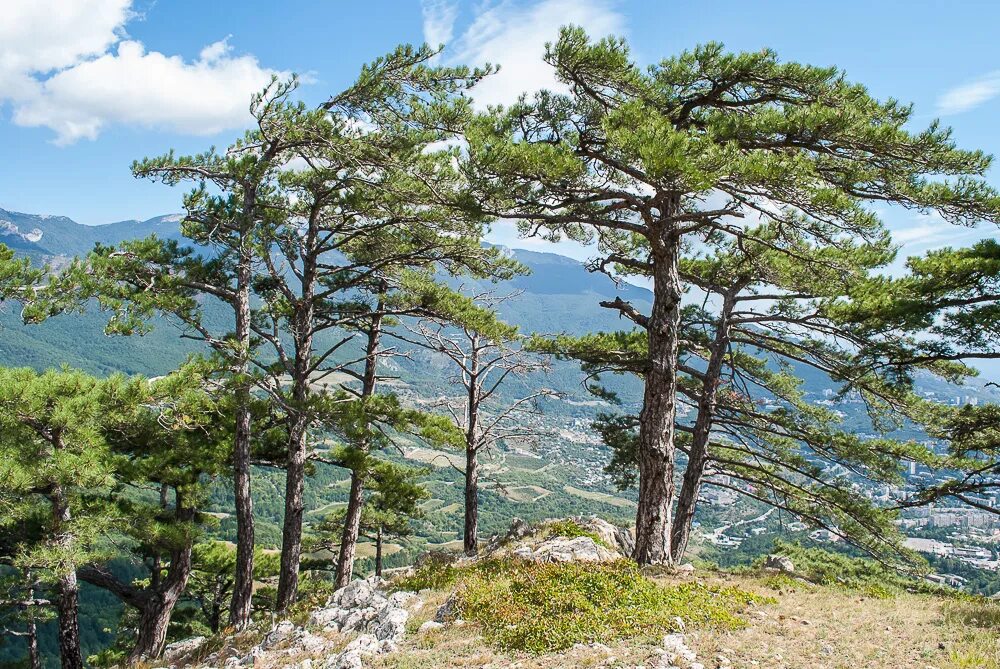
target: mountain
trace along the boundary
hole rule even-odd
[[[0,242],[24,254],[42,258],[70,257],[86,253],[98,243],[113,244],[128,239],[147,236],[154,233],[165,238],[180,238],[179,224],[182,217],[177,214],[159,216],[144,221],[130,220],[95,226],[82,225],[65,216],[34,215],[0,209]]]
[[[9,306],[0,316],[3,335],[0,339],[0,364],[45,367],[64,363],[96,373],[119,371],[130,373],[162,374],[183,360],[186,355],[197,348],[195,344],[179,339],[175,327],[165,322],[144,337],[108,337],[103,334],[104,317],[98,313],[57,317],[42,325],[24,327]],[[647,289],[629,285],[618,287],[606,276],[588,272],[580,262],[556,254],[515,249],[509,252],[531,269],[531,274],[495,285],[474,281],[476,290],[494,289],[498,294],[514,293],[515,297],[503,306],[501,315],[527,332],[562,332],[579,333],[596,329],[619,329],[627,326],[611,312],[598,306],[599,301],[621,295],[641,306],[649,305],[651,294]],[[85,254],[96,244],[111,244],[155,234],[161,238],[180,239],[180,215],[164,215],[142,221],[130,220],[95,226],[82,225],[67,217],[33,215],[0,209],[0,241],[38,262],[59,266],[74,256]]]
[[[9,304],[0,313],[0,365],[26,365],[41,368],[64,363],[93,373],[106,374],[116,371],[157,375],[166,373],[197,348],[196,344],[180,338],[174,325],[162,320],[151,334],[140,337],[110,337],[103,335],[104,315],[95,312],[57,317],[41,325],[25,327]],[[627,283],[617,285],[606,275],[589,272],[581,262],[558,254],[513,248],[510,253],[531,270],[529,274],[496,284],[466,280],[466,286],[473,291],[493,290],[499,295],[514,294],[513,298],[500,307],[501,316],[525,332],[582,334],[589,331],[626,329],[631,325],[597,303],[619,296],[645,310],[653,300],[650,290]],[[144,220],[126,220],[98,226],[82,225],[67,217],[28,214],[0,209],[0,242],[35,260],[57,266],[91,250],[95,244],[113,244],[154,234],[162,238],[184,240],[180,232],[181,214],[167,214]],[[928,376],[919,381],[922,390],[940,397],[975,396],[998,399],[1000,394],[982,380],[972,380],[967,387],[959,388]],[[574,365],[556,365],[554,386],[571,395],[583,394]],[[817,370],[805,367],[799,370],[807,392],[820,395],[833,383]],[[409,373],[418,377],[440,373],[419,359],[414,363],[402,363]],[[617,390],[636,391],[636,385],[627,379],[609,379]]]

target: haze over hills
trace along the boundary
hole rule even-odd
[[[104,373],[119,371],[130,373],[162,374],[168,371],[195,349],[195,345],[180,339],[176,328],[165,323],[144,337],[106,337],[102,332],[105,319],[98,313],[89,313],[72,321],[72,333],[65,331],[69,320],[58,317],[41,325],[24,328],[9,306],[0,317],[5,330],[0,346],[0,363],[11,365],[49,366],[61,362],[93,372]],[[501,295],[513,293],[515,297],[502,308],[504,317],[520,326],[524,332],[582,332],[595,329],[618,329],[625,326],[611,312],[598,306],[599,300],[621,295],[640,304],[649,303],[652,294],[643,288],[627,285],[618,288],[607,277],[590,273],[577,261],[555,254],[513,249],[512,254],[532,270],[529,275],[495,285],[484,283],[469,287],[479,291],[492,290]],[[161,238],[180,239],[180,214],[163,215],[142,221],[130,220],[96,226],[83,225],[63,216],[32,215],[0,209],[0,241],[37,262],[58,266],[75,256],[87,253],[96,244],[111,244],[155,234]]]
[[[471,292],[492,291],[499,295],[513,294],[513,298],[499,308],[502,316],[525,332],[582,334],[589,331],[626,329],[630,325],[597,303],[619,296],[643,308],[653,299],[650,290],[627,283],[617,285],[605,275],[588,272],[581,262],[558,254],[512,248],[511,254],[531,270],[527,275],[496,284],[464,280]],[[42,367],[63,363],[97,373],[123,372],[127,373],[164,374],[197,349],[195,345],[178,337],[177,327],[165,322],[143,337],[110,337],[103,335],[104,316],[94,312],[73,318],[70,332],[68,319],[58,317],[42,325],[27,327],[21,325],[9,305],[0,315],[4,333],[0,341],[0,364]],[[113,244],[154,234],[162,238],[185,241],[180,232],[181,214],[167,214],[144,220],[128,220],[94,226],[80,224],[67,217],[13,212],[0,208],[0,241],[37,262],[58,266],[91,250],[95,244]],[[1000,397],[1000,393],[983,379],[971,379],[968,388],[959,389],[930,377],[920,380],[923,390],[944,395]],[[798,371],[805,381],[805,391],[820,394],[831,384],[820,372],[804,367]],[[565,365],[561,371],[569,385],[559,390],[573,394],[583,391],[569,370],[575,365]],[[412,373],[420,371],[410,365]]]

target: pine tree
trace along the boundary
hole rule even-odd
[[[392,432],[411,433],[431,442],[457,446],[462,438],[447,418],[403,407],[394,393],[380,390],[379,383],[384,376],[379,364],[395,352],[382,344],[386,328],[394,326],[400,317],[437,313],[455,300],[455,292],[436,282],[429,270],[420,271],[411,256],[404,256],[395,263],[389,264],[370,274],[369,283],[354,299],[343,303],[337,308],[341,314],[351,314],[350,328],[361,334],[365,349],[358,358],[340,367],[340,371],[353,379],[359,387],[343,384],[338,392],[328,392],[324,397],[327,409],[320,413],[320,423],[342,438],[341,446],[318,460],[349,469],[351,485],[345,511],[335,583],[338,588],[346,586],[352,577],[364,503],[365,487],[382,462],[375,454],[393,443]],[[377,245],[368,252],[379,254]]]
[[[208,344],[226,371],[235,400],[236,424],[233,441],[233,478],[236,508],[238,558],[229,621],[238,630],[249,625],[253,590],[254,526],[251,490],[251,422],[259,340],[255,337],[253,289],[262,236],[289,209],[285,194],[278,186],[278,180],[294,150],[310,141],[304,106],[287,104],[297,80],[283,81],[275,80],[251,101],[250,110],[257,125],[221,155],[213,149],[200,155],[179,157],[172,153],[133,163],[133,175],[173,185],[188,181],[198,185],[183,199],[186,212],[180,231],[197,247],[183,247],[175,241],[150,238],[125,242],[116,247],[100,246],[49,282],[46,290],[38,292],[27,314],[29,320],[40,320],[56,312],[85,309],[91,297],[112,314],[106,330],[114,334],[144,333],[154,315],[165,314],[182,323],[185,336]],[[205,304],[224,304],[232,319],[227,322],[205,318]]]
[[[105,429],[131,412],[138,392],[137,382],[114,376],[102,382],[79,371],[65,370],[40,373],[30,369],[0,369],[0,494],[0,505],[4,527],[13,527],[22,541],[13,547],[13,566],[30,572],[51,585],[58,622],[60,658],[63,669],[82,668],[78,616],[79,589],[77,568],[99,560],[104,554],[103,538],[123,519],[101,500],[115,483],[116,456],[106,438]],[[38,531],[23,531],[33,525]]]
[[[838,317],[861,328],[873,344],[864,348],[859,355],[867,364],[894,375],[903,382],[913,384],[914,370],[934,365],[944,379],[959,381],[979,373],[970,365],[978,360],[1000,359],[997,343],[1000,332],[1000,243],[987,238],[967,248],[942,248],[907,260],[903,276],[877,276],[854,288],[835,306]],[[918,491],[902,507],[920,506],[946,497],[995,514],[1000,511],[982,497],[1000,488],[1000,435],[996,432],[1000,411],[995,403],[954,407],[928,402],[925,423],[929,436],[949,443],[949,469],[956,474],[944,482]]]
[[[880,103],[836,69],[780,62],[771,50],[732,55],[713,43],[642,69],[632,61],[625,42],[611,38],[592,43],[580,28],[565,28],[544,57],[568,93],[543,92],[503,110],[491,110],[469,125],[466,171],[486,214],[519,220],[523,234],[576,240],[596,247],[594,267],[649,276],[654,296],[649,314],[641,314],[614,301],[606,305],[640,326],[644,340],[644,395],[635,438],[640,484],[635,557],[640,563],[670,563],[676,446],[676,421],[684,282],[680,272],[684,248],[722,239],[775,245],[775,240],[756,237],[756,221],[772,222],[781,249],[799,240],[824,246],[845,238],[872,239],[882,234],[881,224],[865,203],[884,202],[921,210],[935,209],[949,222],[1000,221],[997,195],[981,179],[990,162],[984,154],[955,149],[948,131],[935,124],[916,134],[905,129],[912,110],[894,100]]]
[[[887,237],[864,245],[848,240],[834,246],[795,245],[792,249],[748,242],[727,244],[682,257],[679,274],[701,297],[682,311],[678,401],[693,417],[677,423],[679,449],[687,456],[672,522],[671,559],[677,563],[686,550],[701,489],[706,485],[725,487],[795,514],[813,525],[830,530],[883,560],[906,558],[893,525],[894,514],[853,493],[856,484],[900,484],[902,461],[908,460],[939,468],[944,462],[927,447],[886,437],[863,437],[844,428],[836,411],[812,403],[800,389],[802,374],[822,373],[841,395],[856,395],[863,403],[873,424],[871,431],[887,433],[907,421],[920,423],[926,416],[926,405],[892,375],[860,361],[857,350],[871,343],[857,327],[836,318],[838,300],[854,286],[869,281],[871,271],[892,261],[893,253]],[[645,333],[639,330],[533,342],[539,349],[583,361],[588,373],[599,376],[592,390],[614,400],[598,383],[600,373],[643,374],[647,361]],[[634,483],[638,416],[614,413],[602,415],[595,425],[614,455],[608,469],[624,487]],[[763,226],[754,233],[758,238],[772,236]],[[639,314],[633,306],[619,301],[617,307]],[[923,368],[936,372],[937,365],[927,363]]]
[[[368,496],[362,508],[358,534],[375,543],[375,576],[381,576],[383,568],[383,545],[386,540],[405,538],[413,534],[412,521],[423,517],[419,504],[430,497],[429,492],[416,479],[426,472],[385,461],[381,461],[374,466],[371,476]],[[328,515],[312,531],[313,535],[309,543],[311,551],[324,550],[337,553],[342,535],[346,516],[346,508]]]
[[[273,352],[279,362],[266,368],[270,392],[288,414],[290,429],[286,456],[275,463],[286,468],[286,482],[278,608],[283,611],[295,600],[301,552],[304,478],[310,451],[309,427],[318,424],[314,407],[317,385],[341,368],[353,339],[345,333],[357,316],[337,305],[393,267],[407,266],[447,273],[506,274],[508,262],[496,250],[481,246],[484,219],[462,213],[459,175],[454,166],[457,148],[433,148],[456,136],[470,113],[468,100],[460,94],[483,77],[487,71],[431,66],[436,50],[403,46],[364,67],[357,82],[314,111],[301,113],[298,132],[310,139],[287,156],[294,168],[283,172],[278,184],[286,196],[287,209],[263,235],[259,251],[263,272],[254,285],[263,302],[254,332]]]
[[[526,378],[545,369],[544,361],[523,351],[517,328],[500,321],[494,310],[508,298],[481,294],[472,298],[456,299],[448,309],[439,309],[446,317],[424,318],[405,326],[405,332],[395,332],[394,336],[445,358],[454,370],[451,382],[461,386],[460,399],[446,398],[434,403],[436,408],[446,410],[464,436],[465,462],[463,551],[473,556],[478,550],[479,462],[481,457],[502,442],[510,444],[532,440],[540,432],[529,423],[533,413],[537,414],[537,400],[555,394],[550,390],[518,388],[520,395],[510,397],[510,386],[519,382],[522,387]]]
[[[115,472],[118,486],[110,500],[127,523],[117,532],[117,545],[130,547],[133,560],[147,568],[149,576],[145,584],[124,581],[100,564],[83,565],[77,570],[80,579],[107,590],[138,613],[135,638],[125,661],[129,666],[161,655],[171,617],[187,586],[193,567],[192,549],[208,518],[199,510],[207,498],[209,484],[229,469],[232,438],[232,398],[211,393],[198,364],[191,363],[177,372],[148,384],[136,403],[136,410],[108,430],[108,441],[119,462]],[[146,500],[131,492],[137,488],[154,488],[158,494]]]
[[[236,559],[236,549],[225,542],[210,540],[196,543],[192,550],[192,567],[191,576],[184,594],[183,600],[196,606],[209,630],[215,635],[221,631],[224,621],[223,614],[228,610],[233,588]],[[254,578],[258,581],[272,581],[278,574],[280,557],[270,552],[265,552],[258,548],[254,562]]]

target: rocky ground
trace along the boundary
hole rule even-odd
[[[162,661],[152,666],[176,669],[235,667],[317,669],[430,669],[445,667],[496,669],[557,669],[573,667],[627,667],[631,669],[906,669],[1000,669],[1000,612],[981,608],[970,602],[910,593],[885,598],[811,584],[799,577],[789,559],[774,555],[760,572],[740,575],[696,570],[689,565],[653,577],[663,584],[697,583],[744,588],[769,598],[771,603],[751,606],[746,612],[748,624],[740,629],[685,629],[679,618],[674,629],[657,640],[579,644],[560,652],[538,654],[498,652],[483,640],[476,626],[455,616],[451,587],[391,593],[387,583],[376,578],[355,581],[335,593],[325,606],[313,612],[303,626],[282,620],[267,630],[229,639],[190,639],[170,646]],[[507,535],[489,544],[486,554],[540,562],[598,562],[618,560],[632,549],[628,533],[597,519],[577,519],[588,536],[561,536],[516,522]]]

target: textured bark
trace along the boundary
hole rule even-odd
[[[671,555],[675,564],[682,559],[688,544],[698,498],[709,460],[708,449],[713,421],[717,407],[722,368],[730,342],[730,316],[735,305],[734,292],[725,294],[702,385],[688,460],[674,518],[671,540]]]
[[[162,653],[171,616],[187,585],[192,569],[192,544],[187,544],[171,551],[165,576],[153,573],[149,586],[142,588],[123,582],[105,569],[94,566],[83,567],[77,571],[80,579],[111,592],[125,604],[134,608],[139,612],[136,641],[127,659],[127,666],[133,666],[143,661],[157,659]],[[194,517],[194,509],[179,507],[178,520],[189,521]],[[178,505],[183,503],[178,496]]]
[[[310,370],[312,366],[315,287],[318,257],[311,253],[304,253],[300,296],[295,311],[295,326],[293,333],[295,351],[294,368],[292,372],[292,405],[293,423],[289,432],[288,451],[286,466],[286,484],[281,557],[277,595],[277,607],[280,612],[286,611],[296,601],[302,548],[302,527],[304,506],[303,495],[306,462],[308,455],[308,431],[309,418],[306,405],[308,399]],[[318,211],[313,211],[304,246],[311,251],[315,246]]]
[[[467,387],[468,395],[466,405],[466,458],[464,500],[464,521],[463,550],[468,555],[475,555],[478,548],[478,477],[479,417],[481,401],[481,383],[479,377],[480,370],[479,361],[480,351],[477,338],[473,336]]]
[[[382,529],[378,528],[376,536],[376,544],[375,567],[375,575],[381,578],[383,565],[383,538]]]
[[[221,626],[221,620],[222,608],[220,600],[216,600],[213,604],[208,617],[210,630],[214,633],[219,633]]]
[[[364,473],[352,469],[351,476],[351,489],[345,516],[336,575],[336,588],[347,586],[352,577],[364,498]],[[371,397],[375,393],[377,380],[378,349],[381,337],[382,315],[376,313],[368,330],[365,365],[362,383],[361,395],[362,399]],[[385,307],[380,300],[375,311],[380,313]],[[368,444],[360,444],[360,448],[367,450]]]
[[[136,644],[129,656],[128,663],[133,666],[144,658],[151,659],[157,658],[162,654],[171,617],[177,603],[184,592],[192,571],[192,544],[188,544],[176,550],[172,551],[166,577],[161,579],[158,586],[147,591],[142,601]],[[182,500],[178,494],[177,500],[179,521],[190,521],[194,516],[194,510],[181,508]]]
[[[34,620],[29,620],[26,627],[26,637],[29,665],[30,669],[42,669],[41,659],[39,653],[37,631],[37,626]]]
[[[465,507],[463,549],[467,555],[475,555],[478,549],[478,454],[476,449],[467,447],[466,454],[465,481],[464,497]]]
[[[150,659],[158,658],[162,653],[165,646],[167,632],[172,613],[186,586],[191,572],[191,547],[184,550],[176,552],[172,558],[169,575],[160,588],[149,593],[140,612],[136,644],[127,660],[129,665],[136,664],[145,658]]]
[[[674,491],[675,425],[677,380],[676,369],[681,290],[678,270],[679,238],[671,231],[655,232],[652,247],[654,258],[653,279],[654,297],[648,323],[649,366],[646,377],[640,421],[638,450],[639,494],[636,521],[636,543],[634,557],[639,564],[670,564],[671,510]]]
[[[59,577],[56,585],[57,595],[56,602],[58,621],[58,637],[61,665],[62,669],[83,669],[83,660],[81,652],[78,616],[79,587],[75,570],[70,570]],[[69,551],[74,538],[68,526],[71,520],[71,513],[63,487],[57,484],[53,486],[51,495],[53,530],[63,548]],[[56,449],[60,447],[57,442]]]
[[[345,516],[336,575],[335,588],[341,588],[350,583],[353,573],[353,569],[360,526],[364,487],[363,480],[359,473],[352,471],[351,476],[351,489]]]
[[[78,602],[79,588],[75,572],[71,571],[58,579],[57,589],[58,638],[59,644],[61,665],[62,669],[82,669],[83,663],[81,652],[78,619]]]
[[[251,389],[246,378],[249,372],[248,359],[251,333],[250,286],[252,277],[249,249],[244,249],[237,272],[237,287],[235,304],[236,320],[236,337],[240,355],[234,370],[239,378],[236,393],[236,420],[234,444],[234,478],[235,512],[237,528],[236,562],[233,593],[230,609],[229,623],[237,630],[242,630],[249,626],[252,602],[254,558],[254,531],[253,504],[251,494]]]
[[[304,414],[297,416],[290,430],[289,451],[286,466],[286,479],[281,558],[277,596],[277,607],[280,612],[286,611],[296,601],[302,548],[302,524],[304,505],[303,495],[307,452],[307,435],[306,431],[308,419]]]

